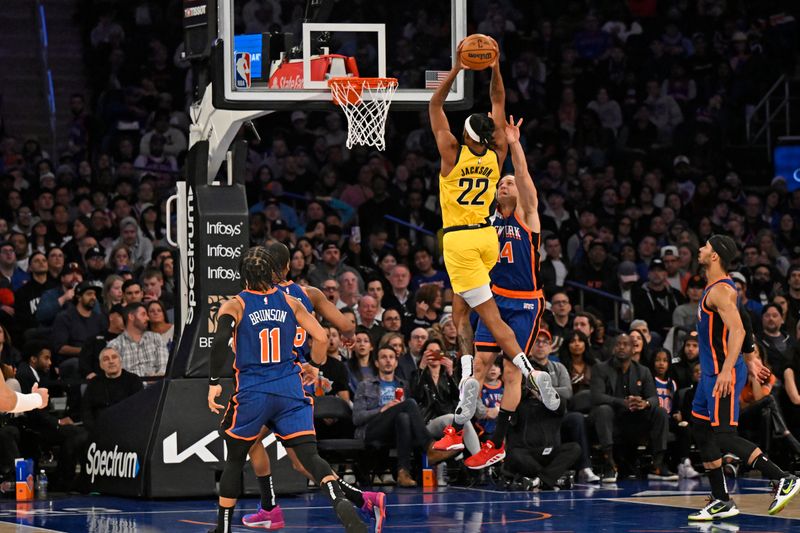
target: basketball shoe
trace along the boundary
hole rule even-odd
[[[285,524],[284,518],[280,506],[275,506],[271,511],[267,511],[260,507],[256,513],[243,516],[242,523],[246,526],[253,528],[261,528],[269,530],[275,530],[283,528]]]
[[[457,432],[453,426],[446,426],[443,437],[434,443],[433,449],[441,451],[459,451],[464,449],[463,438],[463,429]]]
[[[489,440],[483,443],[481,450],[477,453],[464,460],[464,464],[469,468],[473,470],[480,470],[505,459],[506,453],[504,447],[496,448],[493,442]]]

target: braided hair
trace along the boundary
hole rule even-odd
[[[252,246],[241,259],[240,268],[241,277],[244,289],[258,291],[265,291],[272,288],[272,282],[274,274],[280,270],[276,267],[274,258],[269,254],[267,248],[263,246]]]
[[[494,148],[493,138],[495,126],[494,122],[487,114],[479,113],[474,113],[467,118],[467,121],[479,138],[478,142],[488,148]]]

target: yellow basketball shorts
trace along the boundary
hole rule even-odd
[[[490,283],[489,273],[498,260],[499,246],[497,231],[492,225],[484,228],[453,231],[443,234],[443,245],[445,266],[455,293],[461,293]]]

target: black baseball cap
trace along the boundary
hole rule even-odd
[[[655,258],[650,262],[649,269],[650,270],[659,269],[666,270],[665,266],[663,262],[660,258]]]
[[[97,257],[106,257],[103,250],[100,246],[96,246],[86,251],[85,258],[87,261],[92,258]]]
[[[76,296],[80,296],[89,291],[95,291],[96,296],[101,288],[91,282],[87,281],[83,281],[76,287],[75,292]]]
[[[327,241],[323,244],[322,249],[323,252],[329,249],[333,248],[339,250],[339,248],[338,244],[334,241]]]

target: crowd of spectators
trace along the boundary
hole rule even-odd
[[[797,47],[796,22],[783,1],[520,2],[485,0],[469,3],[470,30],[490,34],[500,43],[508,112],[525,119],[523,141],[540,199],[543,239],[541,275],[549,306],[533,356],[564,390],[561,409],[542,422],[536,398],[526,397],[508,443],[510,461],[532,486],[554,487],[568,467],[593,480],[592,459],[603,466],[603,479],[616,478],[615,442],[630,430],[651,443],[654,476],[682,466],[689,455],[687,402],[697,375],[696,309],[705,281],[697,263],[697,248],[714,232],[730,233],[743,247],[733,276],[757,337],[759,353],[777,378],[767,389],[755,383],[747,400],[753,413],[741,430],[779,436],[793,457],[800,449],[791,434],[800,430],[800,189],[790,190],[785,176],[750,184],[725,157],[725,145],[741,136],[743,115],[783,69],[792,71]],[[35,430],[60,447],[59,465],[67,471],[100,410],[139,390],[143,382],[163,375],[174,344],[175,253],[165,242],[165,206],[186,156],[193,71],[181,57],[179,2],[83,0],[81,11],[90,88],[70,98],[71,120],[58,153],[49,154],[37,140],[3,130],[0,145],[0,347],[4,377],[27,393],[36,381],[69,398],[66,409],[1,421],[0,474],[7,474],[22,431]],[[356,434],[398,448],[399,483],[413,485],[412,460],[444,426],[454,401],[455,329],[447,309],[452,293],[439,249],[438,156],[425,113],[392,113],[386,128],[387,152],[344,148],[345,126],[340,111],[306,113],[297,109],[255,122],[262,139],[250,138],[246,172],[251,244],[282,241],[292,249],[290,279],[317,287],[359,327],[353,348],[345,348],[336,329],[329,328],[329,362],[314,393],[335,395],[354,405],[352,421],[326,422],[332,435]],[[424,8],[399,21],[410,36],[390,52],[399,56],[389,65],[414,65],[442,35],[439,27],[425,23]],[[469,452],[490,432],[503,384],[499,367],[484,391],[486,404],[466,441]],[[290,23],[301,1],[249,0],[252,9]],[[489,72],[475,72],[476,111],[483,111]],[[638,376],[635,392],[614,375],[632,368]],[[621,305],[596,291],[624,298]],[[669,432],[678,437],[668,448]]]

